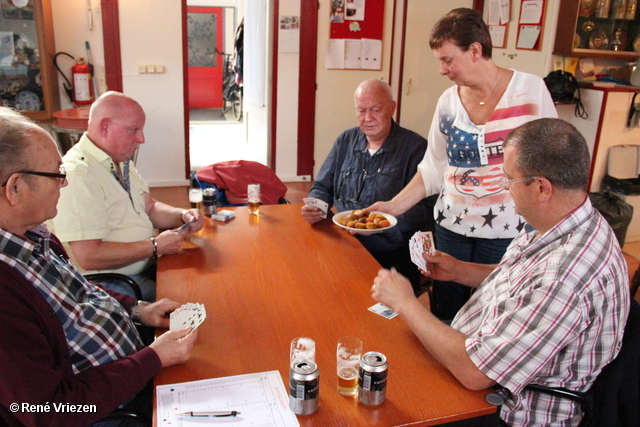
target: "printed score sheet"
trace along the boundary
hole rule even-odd
[[[282,427],[300,427],[296,416],[289,407],[288,392],[285,388],[279,370],[265,372],[164,385],[156,386],[157,412],[157,427],[191,426],[202,425],[202,418],[177,415],[183,412],[230,411],[241,412],[236,417],[216,418],[216,425],[222,421],[225,427],[265,426]]]

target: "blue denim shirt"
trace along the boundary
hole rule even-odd
[[[330,207],[334,205],[339,212],[367,207],[377,201],[389,201],[409,183],[417,171],[417,166],[423,158],[427,147],[426,139],[414,132],[403,128],[393,122],[390,133],[381,148],[372,155],[368,152],[366,135],[357,127],[344,131],[336,140],[329,154],[325,160],[310,191],[309,196],[318,198],[328,203]],[[435,196],[424,199],[406,212],[398,217],[398,225],[387,232],[357,237],[370,252],[383,252],[397,249],[407,244],[410,238],[417,230],[428,231],[433,230],[433,208]]]

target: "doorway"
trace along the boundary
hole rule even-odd
[[[223,79],[225,79],[225,70],[229,65],[233,66],[236,59],[235,40],[239,19],[236,6],[215,6],[215,2],[202,1],[197,2],[189,1],[186,10],[186,44],[188,52],[185,66],[187,79],[185,91],[185,100],[189,110],[188,132],[189,172],[193,172],[205,166],[222,161],[240,159],[244,157],[243,150],[246,137],[246,132],[242,117],[234,115],[229,103],[223,100]]]

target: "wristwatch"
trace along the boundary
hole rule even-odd
[[[142,324],[141,321],[141,309],[146,306],[150,304],[150,302],[142,301],[143,300],[138,300],[133,304],[131,314],[131,320],[136,324]]]

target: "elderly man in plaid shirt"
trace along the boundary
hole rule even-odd
[[[505,425],[530,426],[535,425],[578,426],[583,416],[580,406],[572,401],[523,389],[530,383],[584,392],[589,389],[600,372],[619,353],[629,308],[629,297],[627,267],[614,233],[608,224],[591,204],[586,192],[589,174],[590,158],[585,140],[573,126],[559,119],[539,119],[523,125],[511,132],[504,143],[504,176],[500,185],[510,191],[516,210],[526,221],[499,264],[492,266],[461,262],[439,251],[433,256],[424,255],[429,271],[424,273],[439,280],[451,280],[475,288],[475,292],[449,326],[439,321],[413,295],[409,282],[395,271],[381,270],[372,285],[372,297],[395,310],[411,328],[429,352],[467,388],[479,390],[498,384],[509,390],[512,396],[501,407],[500,418]]]
[[[154,303],[136,302],[134,298],[107,291],[87,281],[69,261],[60,242],[42,223],[55,215],[60,189],[66,185],[66,175],[55,143],[49,134],[33,122],[5,107],[0,107],[0,274],[0,410],[0,424],[36,426],[85,426],[104,417],[126,402],[138,402],[134,398],[162,368],[186,362],[196,338],[196,333],[190,334],[190,329],[164,332],[149,347],[145,347],[132,321],[155,327],[169,327],[167,314],[179,307],[179,303],[166,299]],[[143,406],[136,405],[137,409],[152,412],[149,398]]]

